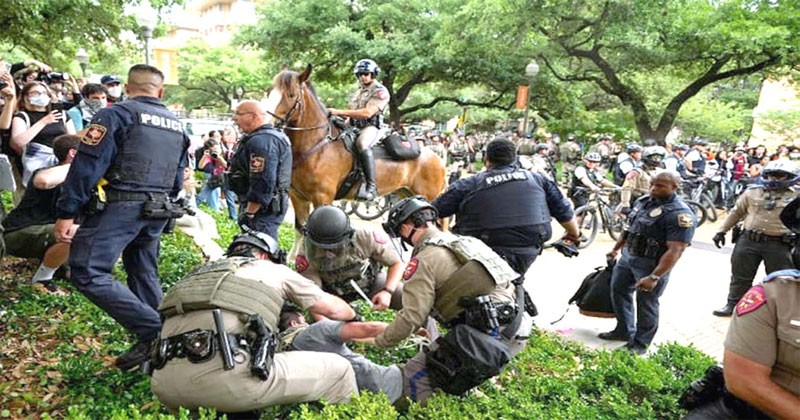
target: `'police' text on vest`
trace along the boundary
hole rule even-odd
[[[141,124],[146,125],[160,127],[168,129],[174,131],[183,133],[183,128],[181,122],[177,120],[168,119],[162,116],[148,114],[146,113],[141,113]]]
[[[498,185],[504,183],[512,181],[523,181],[527,179],[526,173],[519,171],[514,171],[516,172],[498,174],[496,175],[490,176],[485,179],[486,184],[490,186]]]

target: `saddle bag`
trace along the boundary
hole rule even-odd
[[[419,144],[414,140],[408,139],[396,134],[391,134],[383,139],[383,144],[389,156],[396,160],[408,160],[420,157],[421,151]]]
[[[486,380],[499,374],[511,358],[507,343],[478,330],[466,324],[462,323],[457,325],[444,336],[437,340],[438,348],[426,354],[426,364],[432,385],[451,395],[462,395]]]
[[[613,259],[608,261],[607,267],[599,267],[585,277],[579,288],[569,301],[569,304],[576,303],[579,308],[579,312],[586,316],[602,318],[614,318],[615,316],[611,299],[611,277],[615,262]]]

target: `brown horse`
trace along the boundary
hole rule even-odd
[[[337,138],[341,131],[329,121],[327,109],[318,98],[310,81],[311,65],[301,73],[289,70],[282,71],[275,76],[272,89],[267,100],[266,110],[283,128],[292,143],[293,163],[291,188],[289,193],[296,216],[295,227],[299,229],[306,222],[311,210],[310,205],[318,206],[332,203],[339,188],[353,167],[353,156]],[[376,160],[377,186],[380,194],[384,195],[404,188],[413,194],[423,195],[431,201],[442,192],[445,186],[445,166],[441,159],[428,148],[423,147],[421,155],[415,159],[404,161]],[[357,184],[344,198],[353,199],[357,190]]]

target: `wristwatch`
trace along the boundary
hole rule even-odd
[[[661,280],[661,276],[656,275],[651,273],[646,277],[657,282]]]

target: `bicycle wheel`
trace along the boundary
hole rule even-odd
[[[705,208],[700,204],[694,201],[690,200],[684,200],[687,205],[692,209],[697,219],[697,223],[696,227],[700,226],[705,222],[707,218],[707,214]]]
[[[625,226],[625,216],[616,213],[608,207],[604,207],[603,209],[606,219],[603,223],[606,223],[606,229],[610,237],[614,240],[618,240],[624,230]]]
[[[378,218],[386,212],[390,207],[390,202],[388,196],[383,196],[371,201],[360,202],[354,203],[354,214],[364,220],[373,220]]]
[[[711,197],[704,193],[701,202],[705,208],[708,220],[713,223],[713,222],[717,221],[718,217],[717,211],[715,206]]]
[[[596,209],[586,206],[581,206],[574,212],[574,216],[578,224],[580,235],[580,242],[577,248],[582,249],[588,247],[593,241],[596,238],[600,222]]]

